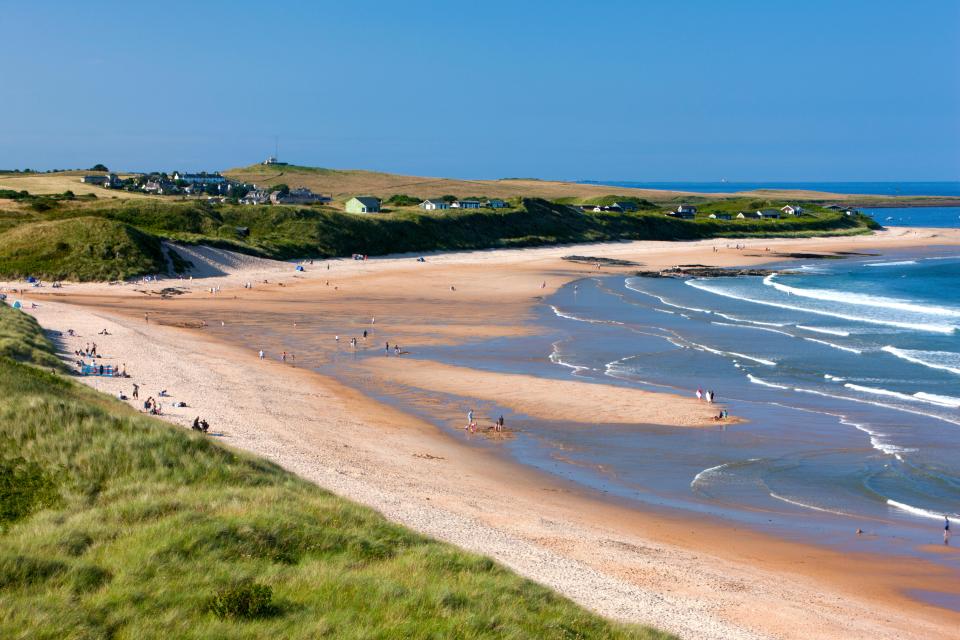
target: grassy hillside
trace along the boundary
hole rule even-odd
[[[115,280],[145,273],[157,273],[165,270],[166,266],[160,242],[157,237],[143,232],[130,225],[101,217],[86,216],[75,218],[28,223],[13,228],[0,235],[0,271],[4,276],[18,278],[31,275],[53,279],[88,280]]]
[[[455,210],[424,212],[414,207],[377,215],[354,215],[329,207],[257,207],[207,204],[199,201],[130,201],[62,204],[41,212],[13,213],[1,218],[0,222],[13,227],[0,236],[0,277],[42,276],[49,279],[104,280],[158,272],[165,268],[159,239],[211,245],[278,259],[345,256],[353,253],[378,254],[512,247],[627,239],[684,240],[713,237],[838,234],[861,233],[874,224],[871,219],[821,211],[817,215],[779,220],[710,220],[702,216],[693,221],[675,220],[646,205],[639,213],[582,213],[578,208],[528,198],[517,208],[497,210]],[[714,206],[735,208],[767,201],[733,201]]]
[[[319,489],[265,461],[234,453],[206,438],[134,412],[125,405],[37,367],[13,361],[7,337],[39,346],[45,342],[36,324],[10,308],[0,307],[0,504],[0,638],[135,638],[139,639],[224,638],[666,638],[662,633],[609,623],[534,583],[520,578],[486,558],[463,552],[389,523],[378,514]],[[28,359],[47,366],[52,355],[48,347],[38,347]]]

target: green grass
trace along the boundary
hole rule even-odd
[[[714,210],[738,211],[758,203],[733,200],[709,204],[694,222],[672,219],[642,200],[640,213],[582,213],[575,207],[529,198],[510,209],[450,210],[432,213],[408,207],[377,215],[354,215],[329,207],[213,205],[197,201],[132,200],[88,203],[57,203],[51,210],[0,212],[0,228],[11,228],[0,237],[0,277],[21,277],[26,275],[84,280],[123,278],[162,271],[166,266],[160,251],[159,239],[215,246],[278,259],[337,257],[358,253],[377,255],[392,253],[515,247],[616,240],[686,240],[712,237],[846,234],[876,226],[872,219],[815,209],[816,215],[778,220],[710,220],[704,215]],[[597,204],[619,199],[612,195],[597,199]],[[249,234],[240,234],[239,228],[249,229]]]
[[[657,631],[609,623],[539,585],[519,577],[486,558],[460,551],[388,522],[377,513],[330,494],[268,462],[231,451],[204,437],[134,412],[124,404],[36,366],[5,357],[18,354],[4,347],[0,359],[0,638],[134,638],[138,639],[201,638],[666,638]],[[20,321],[20,312],[7,309],[0,313],[0,333],[43,345],[37,324]],[[38,347],[28,359],[46,366],[51,350]]]
[[[20,278],[32,275],[57,280],[115,280],[146,273],[157,273],[167,270],[159,239],[127,224],[95,216],[85,217],[37,222],[16,226],[0,235],[0,273],[6,277]]]

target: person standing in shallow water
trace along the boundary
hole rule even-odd
[[[949,517],[945,515],[944,518],[944,544],[947,545],[949,544],[950,536],[950,524]]]

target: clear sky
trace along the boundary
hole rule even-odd
[[[278,135],[282,160],[305,165],[477,178],[519,177],[625,180],[960,180],[960,0],[733,1],[500,1],[200,2],[124,3],[0,1],[0,168],[87,167],[100,161],[116,169],[222,169],[254,163],[272,153]]]

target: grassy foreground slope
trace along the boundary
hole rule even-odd
[[[264,638],[666,638],[656,631],[612,624],[483,557],[463,552],[390,523],[376,513],[330,494],[265,461],[233,452],[204,437],[133,412],[126,405],[38,367],[13,360],[25,355],[6,339],[0,341],[0,638],[51,638]],[[21,313],[0,304],[0,335],[43,346],[37,323],[23,320]],[[36,360],[45,366],[52,355],[48,345]]]

